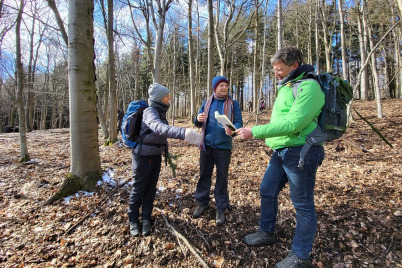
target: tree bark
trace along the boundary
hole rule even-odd
[[[318,10],[320,9],[320,0],[316,0],[315,19],[315,39],[316,57],[316,67],[317,73],[320,73],[320,63],[319,50],[320,52],[319,45],[319,27],[318,29],[319,14]]]
[[[342,0],[338,0],[338,8],[340,24],[341,44],[342,65],[342,76],[344,80],[349,80],[348,77],[348,60],[346,56],[346,48],[344,24],[343,4]]]
[[[26,140],[26,131],[24,107],[23,101],[22,94],[24,87],[24,80],[23,67],[21,59],[21,42],[20,29],[23,11],[25,5],[23,0],[20,0],[20,6],[18,12],[16,23],[16,60],[17,82],[17,98],[19,121],[19,126],[20,148],[20,162],[25,162],[30,160]]]
[[[278,0],[277,11],[277,17],[278,15],[277,22],[277,32],[278,30],[277,37],[277,50],[280,50],[283,46],[283,35],[282,18],[282,0]]]
[[[109,123],[109,143],[114,143],[117,139],[117,88],[116,81],[115,58],[114,52],[113,19],[113,0],[108,0],[108,14],[107,29],[108,51],[108,57],[109,79],[109,89],[110,99],[109,106],[110,104],[109,115],[110,120]]]
[[[70,159],[70,172],[60,188],[45,204],[51,204],[57,200],[75,193],[79,190],[91,191],[101,177],[101,169],[98,144],[98,129],[96,117],[97,113],[96,108],[96,96],[95,77],[94,60],[95,56],[94,51],[93,22],[93,0],[69,0],[69,22],[68,67],[69,81],[70,103],[70,148],[71,152]]]
[[[189,9],[188,10],[188,34],[189,42],[188,47],[189,51],[188,55],[189,65],[189,74],[190,94],[190,119],[192,120],[194,117],[196,112],[195,109],[195,86],[194,67],[193,50],[192,23],[192,0],[189,0],[188,5]]]
[[[258,124],[258,119],[259,103],[260,101],[258,91],[259,88],[258,83],[258,72],[259,74],[258,67],[259,62],[258,59],[258,54],[259,50],[258,43],[259,45],[258,38],[259,34],[258,19],[258,14],[259,0],[254,0],[255,6],[255,14],[256,14],[254,22],[254,37],[253,62],[253,93],[254,113],[255,111],[257,115],[256,118],[256,124]],[[280,8],[278,5],[278,9]]]
[[[312,46],[312,40],[313,22],[313,0],[309,0],[309,12],[308,35],[308,49],[307,47],[308,54],[308,58],[307,62],[311,64],[313,63]]]
[[[376,100],[377,106],[377,117],[381,119],[383,117],[381,101],[381,96],[379,79],[376,61],[376,54],[374,50],[373,36],[371,27],[369,23],[369,19],[366,10],[365,15],[363,19],[363,24],[368,34],[369,43],[370,51],[374,51],[371,54],[371,67],[373,78],[373,82],[374,92]],[[366,4],[364,0],[361,2],[363,3],[362,8],[367,9],[367,8]]]
[[[212,83],[212,79],[214,75],[214,32],[213,11],[213,5],[212,0],[207,0],[208,12],[208,76],[207,83],[208,95],[211,95],[213,92]]]
[[[364,16],[364,11],[362,10],[360,6],[358,20],[359,39],[360,57],[360,61],[362,64],[366,61],[367,55],[367,50],[366,43],[367,45],[366,39],[367,41],[366,33],[363,27],[362,21]],[[366,69],[361,67],[362,71],[360,82],[360,99],[364,101],[368,99],[368,73]],[[356,3],[358,6],[361,5],[359,0],[356,0]]]

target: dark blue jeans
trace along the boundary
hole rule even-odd
[[[155,199],[156,187],[161,167],[161,155],[146,156],[142,156],[132,153],[132,170],[134,179],[130,195],[129,202],[128,214],[129,222],[132,223],[137,222],[139,217],[139,210],[142,205],[142,219],[149,220],[151,216],[153,208],[153,203]]]
[[[214,191],[214,195],[216,203],[216,207],[220,210],[225,210],[229,205],[229,196],[227,188],[228,186],[228,174],[229,166],[231,158],[231,150],[222,149],[218,149],[210,147],[206,147],[205,151],[201,150],[200,155],[200,178],[198,182],[195,195],[198,205],[203,206],[207,205],[210,199],[209,194],[212,182],[212,177],[214,166],[216,166],[216,179]]]
[[[312,146],[305,158],[305,163],[303,169],[299,168],[298,164],[300,157],[300,151],[303,146],[297,146],[276,150],[273,154],[267,168],[260,186],[261,204],[261,208],[260,229],[265,232],[274,233],[278,207],[277,197],[287,182],[289,184],[291,200],[296,211],[296,230],[293,238],[292,249],[300,258],[308,258],[312,248],[316,230],[317,223],[317,219],[314,202],[314,191],[317,169],[324,159],[324,148],[321,146]]]

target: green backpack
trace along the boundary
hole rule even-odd
[[[299,167],[303,167],[305,156],[312,145],[328,142],[338,139],[346,132],[347,126],[347,104],[353,99],[353,89],[348,82],[343,80],[339,77],[330,73],[325,73],[317,74],[312,72],[308,72],[303,77],[292,84],[294,98],[296,98],[298,89],[300,83],[306,80],[313,80],[318,82],[325,95],[325,102],[318,120],[316,129],[306,138],[306,142],[301,152],[301,157],[299,161]]]

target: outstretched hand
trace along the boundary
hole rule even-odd
[[[240,128],[235,131],[236,133],[237,134],[241,136],[241,138],[246,139],[252,138],[253,137],[252,133],[251,128]]]
[[[185,136],[184,141],[191,144],[198,145],[200,144],[201,140],[201,134],[200,134],[196,131],[192,129],[187,128],[185,131]]]

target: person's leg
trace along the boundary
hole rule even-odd
[[[281,152],[275,151],[272,156],[269,164],[267,168],[260,186],[261,206],[261,214],[259,228],[257,232],[246,235],[243,240],[248,246],[258,246],[271,245],[275,243],[275,239],[274,232],[278,207],[277,200],[277,196],[287,181],[287,177],[282,165]]]
[[[152,170],[148,169],[147,165],[149,161],[148,157],[141,156],[136,154],[132,154],[132,173],[134,178],[131,191],[129,200],[128,217],[130,223],[134,223],[138,222],[139,214],[139,210],[143,202],[143,198],[147,187],[150,174]]]
[[[217,209],[224,211],[229,207],[229,196],[227,186],[228,188],[228,173],[231,157],[231,150],[215,149],[213,151],[213,157],[215,162],[216,168],[216,181],[214,191],[214,195]]]
[[[264,175],[260,186],[261,208],[261,213],[260,222],[259,226],[261,231],[273,234],[274,233],[277,214],[278,208],[277,198],[280,192],[283,188],[287,181],[287,177],[285,171],[282,166],[282,160],[281,156],[286,149],[279,151],[275,151],[272,156],[268,166]]]
[[[214,165],[214,161],[212,155],[213,149],[207,146],[205,151],[201,150],[200,155],[200,177],[197,186],[195,196],[197,202],[199,206],[207,206],[210,199],[209,194],[211,186],[211,179],[213,171]]]
[[[148,169],[151,170],[151,171],[148,178],[147,187],[145,191],[143,199],[142,218],[144,220],[150,220],[152,212],[154,200],[155,200],[156,188],[160,172],[161,166],[161,155],[158,155],[154,156],[150,156],[147,165]]]
[[[288,176],[290,191],[290,196],[296,211],[296,229],[292,244],[292,250],[297,256],[303,259],[308,259],[313,246],[313,243],[316,231],[317,219],[314,202],[314,191],[317,169],[324,159],[324,151],[322,146],[314,146],[310,149],[305,158],[305,163],[302,169],[297,166],[300,158],[300,151],[302,146],[291,148],[287,153],[284,160],[284,168]]]

